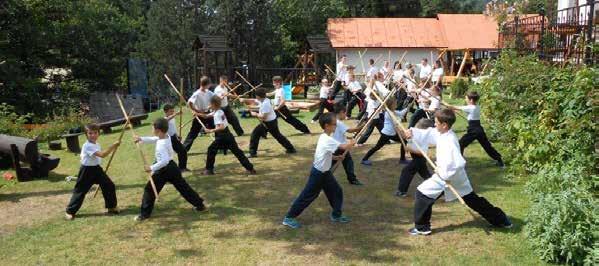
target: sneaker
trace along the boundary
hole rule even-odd
[[[428,235],[432,233],[432,231],[430,229],[426,230],[418,230],[417,228],[413,228],[409,230],[409,234],[414,236],[419,235]]]
[[[249,170],[248,170],[245,172],[249,175],[255,175],[258,173],[253,169]]]
[[[105,215],[117,215],[121,212],[120,211],[117,207],[113,208],[110,208],[106,210]]]
[[[204,175],[213,175],[215,174],[213,170],[206,169],[201,173]]]
[[[407,192],[396,191],[395,194],[395,196],[403,198],[407,198],[408,196]]]
[[[65,213],[65,219],[71,221],[69,220],[73,220],[75,217],[75,215],[73,214]]]
[[[513,227],[513,223],[510,221],[508,217],[506,217],[506,219],[502,225],[499,226],[502,228],[508,229]]]
[[[289,154],[294,154],[298,152],[294,149],[290,150],[286,150],[286,153]]]
[[[503,161],[501,160],[500,160],[496,162],[496,166],[500,167],[501,169],[505,169],[505,165]]]
[[[203,212],[207,210],[206,206],[203,203],[202,205],[194,207],[193,210],[196,212]]]
[[[351,180],[348,182],[352,185],[361,186],[364,184],[360,182],[360,181],[356,179],[355,180]]]
[[[291,228],[296,229],[300,227],[301,226],[299,222],[294,218],[285,217],[282,223],[282,224]]]
[[[351,219],[343,215],[337,216],[339,217],[335,217],[332,215],[331,214],[330,218],[332,222],[344,223],[348,223],[352,220]]]
[[[362,159],[361,164],[368,166],[371,166],[372,164],[373,163],[369,160],[363,160]]]
[[[143,215],[139,215],[135,217],[134,220],[134,221],[139,222],[141,222],[149,218],[150,217],[141,216]]]

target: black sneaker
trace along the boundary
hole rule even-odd
[[[413,228],[409,230],[409,234],[414,236],[419,235],[429,235],[433,232],[429,229],[423,230],[418,230],[417,228]]]
[[[120,211],[116,206],[115,208],[111,208],[106,210],[105,215],[117,215],[121,212]]]
[[[408,196],[407,192],[396,191],[395,194],[395,196],[403,198],[409,197]]]
[[[249,175],[255,175],[258,173],[254,170],[256,169],[250,169],[252,170],[248,170],[245,172]]]
[[[193,210],[197,212],[203,212],[207,210],[206,206],[203,203],[202,205],[194,207]]]
[[[503,169],[505,168],[505,165],[503,161],[502,160],[498,160],[496,163],[496,167],[497,166]]]
[[[289,154],[294,154],[298,152],[294,149],[290,150],[286,150],[286,153]]]
[[[134,220],[134,221],[139,222],[141,222],[149,218],[150,217],[141,216],[143,215],[139,215],[135,217]]]
[[[356,179],[355,180],[351,180],[348,182],[352,185],[361,186],[364,184],[360,182],[360,181]]]
[[[508,217],[505,217],[505,220],[503,224],[499,226],[499,227],[508,229],[513,227],[513,223],[510,221]]]

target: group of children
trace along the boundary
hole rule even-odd
[[[414,227],[408,233],[415,235],[426,235],[431,233],[432,204],[444,194],[447,201],[458,197],[446,188],[451,184],[468,205],[493,225],[501,227],[511,227],[511,222],[502,210],[492,205],[473,191],[465,171],[464,148],[474,140],[479,140],[485,151],[503,167],[503,162],[499,154],[490,144],[480,124],[480,108],[477,104],[479,95],[471,91],[466,97],[467,105],[440,107],[440,88],[436,86],[425,88],[434,70],[430,71],[418,88],[413,87],[411,92],[404,79],[388,82],[394,71],[386,67],[385,72],[373,73],[368,88],[364,91],[351,73],[340,73],[349,76],[348,82],[337,80],[331,87],[325,79],[321,91],[321,105],[313,120],[319,124],[323,131],[318,139],[309,178],[303,190],[293,202],[283,220],[283,224],[292,228],[301,227],[297,217],[314,201],[323,189],[332,209],[330,217],[332,222],[347,223],[351,220],[342,213],[343,191],[333,175],[338,164],[342,164],[350,184],[363,185],[356,176],[350,151],[354,146],[364,143],[375,127],[379,129],[381,135],[375,146],[367,152],[361,161],[363,165],[373,165],[369,159],[374,153],[392,140],[401,143],[400,160],[406,164],[400,175],[396,196],[407,197],[407,192],[414,175],[418,173],[424,180],[416,189],[414,208]],[[202,199],[180,174],[187,169],[187,152],[199,134],[214,134],[214,141],[209,145],[204,173],[208,175],[214,174],[215,157],[219,150],[230,149],[249,174],[256,174],[254,166],[239,147],[228,126],[232,125],[238,136],[245,134],[229,105],[227,80],[224,75],[214,93],[209,89],[210,81],[206,76],[201,78],[199,87],[188,100],[187,104],[194,117],[192,126],[183,144],[177,133],[175,118],[177,114],[172,105],[164,105],[165,116],[153,122],[154,137],[133,136],[136,143],[155,143],[155,164],[143,167],[151,176],[153,183],[149,181],[144,189],[138,221],[150,218],[156,197],[152,184],[159,193],[169,181],[192,206],[195,211],[207,210]],[[97,125],[92,124],[85,127],[87,140],[81,151],[81,166],[72,197],[66,209],[66,219],[73,219],[81,206],[85,196],[93,184],[100,184],[108,214],[118,214],[115,186],[100,166],[102,158],[115,151],[120,142],[116,142],[103,152],[98,143],[99,129]],[[256,157],[260,139],[269,133],[284,147],[287,153],[296,153],[296,149],[278,129],[277,117],[281,117],[302,133],[310,133],[307,126],[292,116],[286,106],[282,91],[282,78],[274,77],[274,104],[267,96],[267,91],[261,87],[255,90],[256,99],[242,100],[251,107],[257,105],[257,112],[252,111],[251,115],[259,120],[250,137],[249,157]],[[343,121],[350,117],[351,110],[344,101],[333,103],[336,86],[346,87],[350,100],[365,101],[365,108],[358,126],[350,128]],[[459,141],[451,129],[456,119],[454,110],[468,113],[468,132]],[[406,130],[399,129],[396,124],[395,117],[406,117],[414,102],[423,103],[412,116],[413,124]],[[426,157],[430,145],[436,146],[436,165],[434,173],[429,172]],[[390,85],[398,86],[397,90],[406,90],[405,101],[412,101],[407,106],[390,94]],[[179,165],[172,160],[174,152],[178,153]],[[410,154],[411,162],[406,160],[406,150]],[[354,137],[348,140],[347,133],[355,133]]]

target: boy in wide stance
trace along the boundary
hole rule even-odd
[[[299,228],[300,224],[295,218],[299,216],[319,195],[322,189],[323,190],[333,210],[330,216],[332,222],[347,223],[351,220],[342,214],[343,193],[341,188],[335,179],[331,171],[332,160],[342,160],[341,155],[337,156],[332,156],[338,149],[345,150],[349,149],[355,144],[354,139],[345,144],[341,144],[331,136],[335,132],[337,120],[334,113],[330,112],[320,116],[319,123],[324,132],[319,138],[314,156],[314,160],[308,181],[303,190],[293,203],[284,218],[282,224],[292,228]]]
[[[436,173],[419,185],[415,194],[414,213],[414,217],[415,227],[409,230],[410,235],[426,235],[431,234],[431,224],[432,206],[438,198],[445,194],[446,202],[457,199],[456,195],[448,188],[447,184],[451,184],[469,207],[478,213],[491,224],[498,227],[509,228],[513,225],[504,212],[499,208],[494,206],[484,198],[477,195],[473,190],[465,170],[465,161],[461,154],[458,140],[455,134],[451,129],[456,119],[453,111],[449,109],[443,109],[435,113],[435,128],[422,129],[412,128],[404,132],[407,138],[415,138],[423,140],[422,142],[436,144],[436,163],[437,169]]]
[[[152,178],[155,184],[158,194],[167,182],[170,182],[185,199],[194,206],[194,210],[200,212],[206,209],[203,200],[193,188],[192,189],[182,176],[179,168],[172,159],[173,151],[170,138],[167,134],[168,128],[168,121],[163,118],[158,118],[153,124],[155,137],[143,137],[135,136],[135,142],[148,143],[156,143],[155,152],[155,163],[150,166],[144,165],[145,171],[152,174]],[[156,199],[150,181],[145,185],[141,208],[141,213],[134,220],[141,221],[150,217],[153,210],[154,204]]]

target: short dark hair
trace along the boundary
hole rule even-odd
[[[341,102],[342,101],[335,103],[334,108],[334,113],[338,114],[346,111],[346,105]]]
[[[262,98],[266,98],[266,89],[264,88],[258,88],[257,90],[256,88],[255,95],[258,97]]]
[[[167,120],[164,118],[157,118],[153,123],[153,127],[158,130],[164,133],[166,133],[168,130],[169,125],[168,124],[168,120]]]
[[[469,91],[466,96],[467,96],[467,98],[475,102],[479,102],[478,101],[480,97],[479,94],[475,91]]]
[[[166,112],[175,108],[174,107],[172,104],[168,104],[168,103],[163,106],[163,111]]]
[[[219,96],[215,95],[210,99],[210,104],[215,105],[219,107],[221,106],[222,100]]]
[[[344,54],[340,56],[342,57],[340,58],[347,57],[347,56],[348,55]]]
[[[326,124],[327,125],[333,123],[335,120],[336,122],[336,117],[335,113],[331,112],[329,112],[320,116],[319,121],[319,123],[322,129],[324,129]]]
[[[433,120],[424,118],[425,119],[421,119],[416,123],[415,127],[421,129],[426,129],[434,126],[434,122]]]
[[[428,62],[428,59],[427,58],[423,58],[422,61],[427,62]]]
[[[219,79],[224,80],[228,80],[228,76],[226,75],[221,75],[219,78]]]
[[[372,64],[374,64],[374,59],[369,59],[369,63]]]
[[[277,75],[278,76],[273,76],[272,80],[273,84],[275,82],[282,82],[282,77]]]
[[[440,109],[435,112],[435,119],[436,117],[438,121],[442,123],[447,123],[450,129],[456,120],[456,117],[454,111],[450,109]]]
[[[84,128],[86,133],[90,131],[94,131],[99,132],[100,130],[100,128],[98,124],[94,123],[86,124]]]
[[[210,78],[206,76],[202,76],[200,80],[200,86],[204,87],[207,86],[211,83]]]

